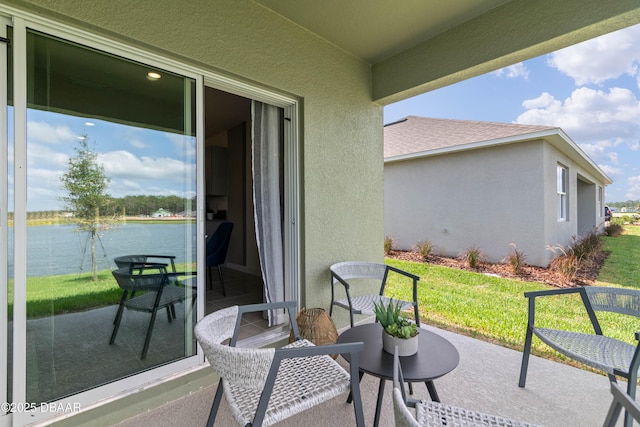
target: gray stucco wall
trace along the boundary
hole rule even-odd
[[[500,261],[508,254],[512,242],[525,253],[529,263],[544,263],[544,241],[541,231],[544,226],[544,185],[542,163],[543,152],[542,143],[538,141],[430,157],[409,161],[385,163],[385,234],[395,236],[399,249],[412,249],[419,240],[428,240],[436,245],[436,253],[448,256],[457,256],[468,247],[479,246],[491,261]]]
[[[508,255],[511,242],[526,255],[526,263],[545,267],[555,255],[547,246],[560,244],[566,247],[578,233],[578,224],[588,230],[603,221],[597,215],[597,188],[598,184],[593,177],[548,143],[538,140],[403,161],[385,163],[384,176],[385,198],[385,235],[394,237],[397,249],[414,250],[417,242],[427,240],[436,246],[435,253],[455,257],[471,246],[479,247],[491,262],[501,262]],[[568,167],[569,177],[568,208],[570,220],[559,222],[557,216],[556,168],[559,162]]]
[[[381,261],[383,233],[382,211],[383,197],[381,192],[383,167],[382,107],[371,102],[371,78],[369,65],[295,25],[254,2],[233,0],[178,2],[170,0],[113,1],[91,0],[74,1],[10,0],[9,3],[89,30],[125,41],[137,46],[251,82],[259,86],[295,96],[302,101],[300,163],[302,195],[301,200],[301,305],[329,307],[328,266],[334,262],[352,259]]]
[[[572,243],[575,237],[579,238],[595,227],[602,229],[604,222],[603,212],[598,212],[597,187],[605,187],[603,183],[595,178],[593,174],[589,172],[568,157],[553,146],[545,143],[544,148],[545,187],[549,189],[545,194],[545,218],[546,226],[544,232],[546,245],[561,245],[565,248]],[[558,222],[557,216],[556,170],[558,163],[568,168],[568,220]],[[548,262],[553,258],[554,253],[548,250]]]

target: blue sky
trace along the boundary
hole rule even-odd
[[[640,200],[640,25],[631,27],[499,70],[390,105],[384,108],[384,122],[389,123],[410,115],[428,117],[558,126],[562,128],[582,149],[615,183],[606,187],[606,202]]]

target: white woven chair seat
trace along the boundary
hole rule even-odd
[[[636,347],[632,345],[607,336],[566,331],[542,328],[534,328],[533,332],[544,342],[555,350],[584,364],[604,371],[613,375],[613,370],[617,369],[623,372],[628,372]]]
[[[416,418],[420,426],[447,426],[464,427],[487,426],[512,427],[521,427],[534,426],[533,424],[507,419],[470,410],[442,404],[437,402],[429,401],[421,401],[416,403]]]
[[[159,304],[159,308],[165,307],[170,304],[182,301],[191,295],[191,291],[189,291],[187,295],[184,288],[170,285],[162,287],[162,293]],[[156,297],[156,292],[148,292],[144,294],[127,300],[123,303],[127,308],[140,311],[152,311]]]
[[[350,376],[343,368],[328,355],[303,358],[294,358],[282,360],[263,424],[265,426],[271,425],[314,406],[328,399],[339,395],[350,390]],[[260,398],[261,390],[252,389],[226,383],[224,387],[225,396],[230,407],[232,414],[242,426],[252,422]],[[282,348],[295,348],[313,346],[311,342],[303,339],[292,343]],[[333,381],[327,381],[329,377]]]
[[[351,300],[353,309],[353,313],[357,314],[374,315],[374,301],[379,304],[381,302],[385,305],[387,305],[391,299],[387,297],[378,295],[367,295],[361,296],[352,297]],[[394,303],[400,303],[402,311],[410,309],[413,307],[413,303],[401,300],[393,299]],[[349,304],[347,298],[335,301],[335,306],[336,305],[349,310]]]

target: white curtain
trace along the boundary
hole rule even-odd
[[[283,199],[282,189],[283,169],[283,160],[282,109],[277,107],[259,102],[253,101],[252,109],[253,113],[252,153],[253,194],[256,236],[263,280],[266,302],[277,302],[284,301],[284,266],[282,225]],[[269,326],[282,323],[281,312],[274,310],[268,313]]]

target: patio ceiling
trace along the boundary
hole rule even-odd
[[[598,0],[462,0],[450,1],[434,0],[322,0],[253,0],[258,3],[344,50],[372,66],[372,96],[374,101],[384,105],[491,71],[632,25],[640,23],[640,3],[636,0],[619,0],[611,3]]]
[[[384,60],[482,14],[511,0],[459,0],[453,1],[431,0],[382,1],[360,0],[325,0],[321,1],[309,0],[298,1],[266,0],[256,0],[261,4],[369,63],[373,64]]]

